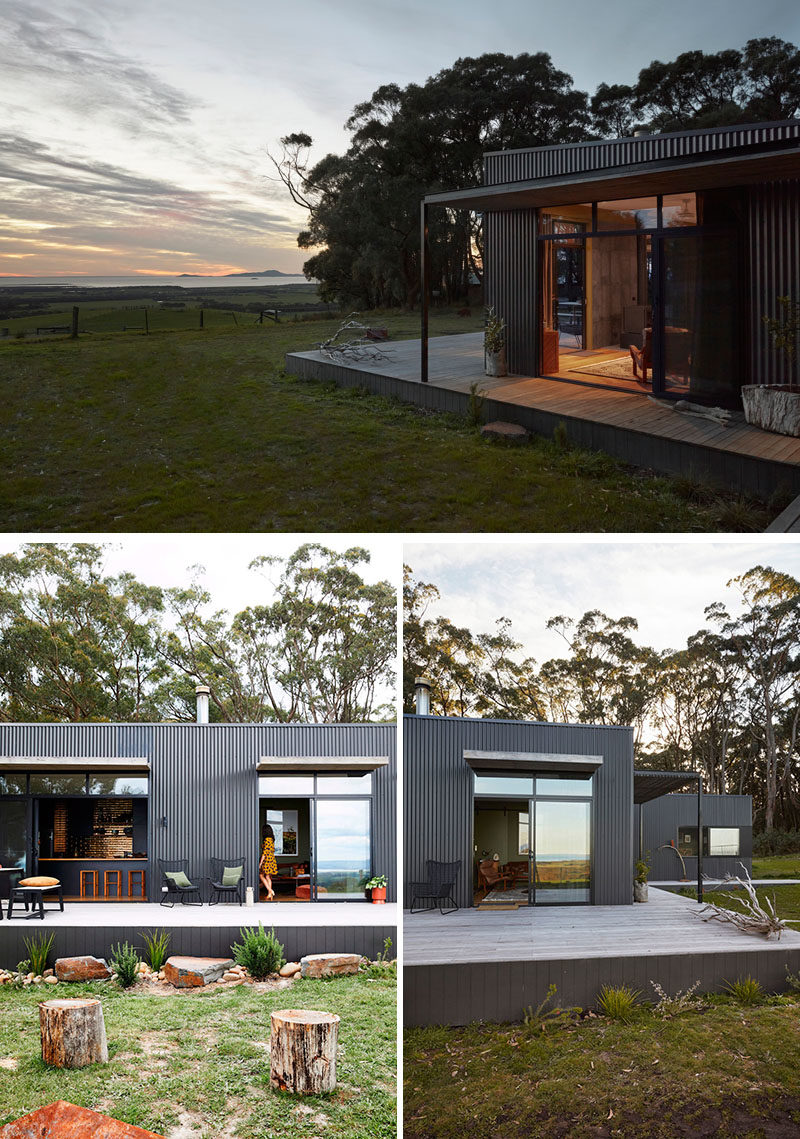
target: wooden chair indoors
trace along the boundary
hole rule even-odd
[[[498,861],[491,858],[479,860],[478,867],[479,884],[484,887],[485,895],[501,883],[504,892],[507,888],[508,883],[515,880],[515,874],[501,873]]]

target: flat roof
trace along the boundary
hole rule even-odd
[[[800,146],[796,145],[756,155],[718,155],[683,161],[673,159],[618,167],[600,172],[594,171],[425,195],[424,203],[478,211],[499,211],[555,205],[566,205],[598,200],[611,201],[645,194],[672,193],[728,187],[796,177],[800,177]]]
[[[697,782],[701,777],[699,772],[676,772],[634,771],[634,804],[641,804],[679,790],[691,782]]]

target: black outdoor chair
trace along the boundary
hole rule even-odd
[[[246,860],[243,856],[230,859],[211,858],[212,875],[211,880],[211,888],[212,892],[208,905],[214,905],[225,900],[226,897],[238,899],[239,906],[243,905]]]
[[[421,900],[432,900],[438,903],[439,909],[442,914],[455,912],[459,907],[452,896],[453,889],[462,864],[460,860],[453,862],[441,862],[429,859],[426,863],[427,871],[427,880],[423,882],[414,882],[410,884],[411,902],[411,913],[418,912],[426,908],[420,906],[419,911],[415,911],[414,906],[415,902]],[[451,908],[445,910],[442,904],[445,900],[451,902]]]
[[[188,871],[188,859],[181,860],[158,860],[159,867],[162,875],[162,897],[160,902],[162,906],[174,906],[176,899],[180,901],[182,905],[202,906],[201,886],[202,878],[194,881],[189,878]],[[182,876],[185,881],[175,880],[175,875]],[[188,900],[195,894],[197,901]]]

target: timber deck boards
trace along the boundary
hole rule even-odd
[[[650,902],[625,906],[522,907],[513,911],[463,909],[444,917],[436,911],[404,916],[404,962],[405,966],[564,960],[721,953],[800,951],[800,932],[789,930],[778,940],[749,935],[719,922],[702,921],[696,914],[700,907],[693,900],[650,887]]]
[[[800,486],[800,439],[774,434],[739,421],[727,426],[699,416],[674,410],[668,402],[649,398],[646,393],[631,393],[548,378],[510,376],[501,378],[486,377],[483,371],[482,332],[432,338],[429,343],[429,393],[433,388],[467,397],[474,383],[488,400],[509,406],[509,418],[514,419],[513,408],[542,412],[566,420],[574,420],[696,448],[737,459],[785,465],[788,484]],[[329,379],[337,373],[370,376],[369,387],[384,394],[399,394],[382,381],[403,381],[402,399],[415,401],[414,386],[420,385],[420,340],[390,342],[385,348],[389,358],[379,362],[333,362],[317,352],[289,353],[285,359],[289,372]],[[772,468],[769,477],[759,480],[761,493],[775,485],[777,472]],[[632,462],[638,461],[635,453],[625,454],[617,446],[612,452]],[[601,431],[591,446],[609,446]],[[663,469],[676,469],[676,459],[658,464]],[[426,393],[425,406],[437,406]],[[741,477],[753,484],[752,475]]]
[[[363,927],[397,925],[397,905],[392,903],[377,905],[365,902],[258,903],[251,907],[228,904],[193,906],[177,904],[172,907],[146,902],[129,902],[65,903],[64,912],[46,906],[44,923],[38,919],[25,920],[24,910],[15,910],[10,923],[6,920],[7,901],[3,900],[4,913],[0,931],[23,926],[32,931],[74,927],[130,927],[138,929],[159,928],[219,928],[255,926],[261,921],[265,928],[276,927]]]

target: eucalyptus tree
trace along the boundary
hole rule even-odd
[[[394,588],[387,582],[365,583],[357,568],[369,561],[369,552],[357,546],[340,553],[316,543],[306,543],[286,559],[265,556],[252,561],[251,568],[277,574],[271,603],[247,607],[232,618],[222,611],[206,616],[211,597],[198,583],[166,592],[173,624],[161,641],[161,650],[173,673],[161,691],[176,718],[190,718],[189,694],[196,683],[208,683],[214,718],[231,722],[357,722],[393,716],[384,698],[394,682],[393,664],[396,650],[396,597]]]
[[[706,609],[706,616],[716,624],[725,644],[735,654],[746,681],[745,692],[749,707],[749,730],[763,757],[765,830],[773,830],[780,783],[789,776],[796,758],[797,735],[800,722],[800,583],[790,575],[769,567],[756,566],[728,582],[739,594],[742,609],[733,617],[722,603],[716,603]]]
[[[271,158],[277,173],[296,203],[308,208],[309,224],[297,237],[301,248],[315,251],[303,267],[306,274],[319,280],[324,298],[367,306],[416,303],[419,295],[419,202],[426,192],[480,185],[484,151],[574,141],[587,137],[588,113],[586,93],[574,90],[570,76],[556,68],[545,52],[513,56],[499,53],[460,59],[421,84],[385,84],[355,108],[345,125],[352,138],[345,155],[327,155],[312,166],[309,157],[312,139],[306,132],[295,132],[281,138],[281,155]],[[471,273],[481,274],[481,223],[468,211],[441,211],[431,218],[432,280],[436,289],[450,297],[464,295]]]
[[[0,556],[0,719],[15,721],[115,721],[160,719],[163,710],[156,694],[167,670],[158,648],[163,599],[160,588],[146,586],[130,572],[112,576],[105,573],[103,547],[87,543],[27,543],[17,552]]]
[[[658,656],[651,648],[638,646],[630,635],[638,630],[638,622],[632,617],[611,618],[598,610],[590,610],[578,619],[558,615],[547,621],[547,628],[556,632],[564,639],[569,651],[568,657],[551,659],[542,665],[539,679],[548,704],[550,718],[566,721],[633,726],[636,748],[640,747],[648,715],[657,692]]]

